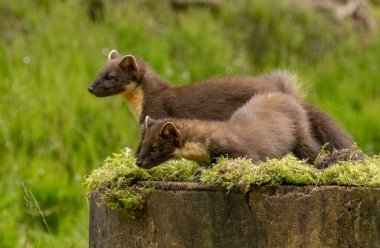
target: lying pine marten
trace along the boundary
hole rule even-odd
[[[307,114],[297,98],[283,93],[269,93],[257,95],[236,111],[228,121],[209,121],[201,120],[168,118],[156,120],[146,116],[145,125],[145,133],[136,164],[143,168],[151,168],[172,158],[184,158],[192,160],[204,165],[211,164],[217,157],[225,155],[231,158],[246,157],[255,162],[269,158],[280,158],[292,151],[299,159],[307,159],[311,164],[318,155],[321,146],[312,134]]]

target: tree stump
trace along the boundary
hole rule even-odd
[[[220,188],[193,183],[150,182],[156,189],[148,198],[145,204],[144,209],[135,219],[128,218],[121,212],[98,206],[99,197],[95,195],[90,199],[90,239],[89,243],[91,248],[110,247],[146,248],[155,247],[173,248],[234,247],[244,248],[261,247],[380,247],[380,188],[368,188],[333,186],[267,186],[253,187],[248,193],[228,192]]]

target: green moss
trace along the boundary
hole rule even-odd
[[[136,212],[142,209],[145,197],[154,189],[135,184],[139,181],[185,181],[192,180],[192,175],[199,169],[199,165],[194,162],[186,160],[174,160],[166,162],[158,166],[148,170],[141,169],[135,165],[135,158],[131,149],[127,148],[119,153],[114,153],[112,157],[108,157],[104,162],[103,166],[97,169],[93,170],[89,176],[85,177],[84,185],[86,189],[88,198],[95,193],[99,194],[100,198],[99,204],[108,206],[112,209],[122,210],[127,216],[134,217]]]
[[[200,166],[195,162],[184,159],[180,159],[178,160],[174,160],[168,161],[158,166],[148,170],[148,172],[153,180],[160,181],[191,181],[194,174],[199,170]]]
[[[142,209],[144,200],[153,189],[147,188],[141,184],[137,184],[138,181],[193,181],[196,174],[201,175],[199,179],[201,183],[220,186],[229,190],[233,189],[246,192],[254,185],[279,185],[283,184],[300,185],[347,185],[369,187],[375,187],[380,186],[380,156],[373,156],[361,161],[341,162],[336,163],[324,170],[319,170],[303,161],[298,160],[290,155],[280,159],[272,159],[254,164],[246,158],[230,159],[222,157],[209,168],[202,168],[196,163],[184,159],[168,161],[157,167],[147,170],[140,169],[135,164],[135,159],[131,150],[127,147],[125,150],[106,159],[102,167],[94,170],[85,180],[84,184],[87,189],[88,197],[97,192],[101,199],[100,203],[113,209],[122,210],[129,216],[134,217],[137,212]]]
[[[204,183],[222,186],[228,189],[235,188],[239,188],[244,190],[248,190],[251,184],[261,185],[262,184],[267,184],[271,180],[271,176],[267,174],[260,173],[260,167],[252,164],[249,160],[244,158],[234,159],[228,159],[223,157],[218,160],[216,164],[209,169],[205,169],[202,171],[201,182]]]
[[[136,166],[133,166],[135,162],[135,159],[132,153],[131,149],[127,148],[119,153],[114,153],[112,157],[106,158],[102,167],[93,170],[89,176],[85,177],[85,186],[88,194],[104,189],[112,187],[119,187],[125,185],[129,185],[133,182],[137,180],[145,180],[149,179],[149,174],[145,170],[141,169]]]
[[[85,185],[88,197],[95,193],[99,193],[101,200],[99,204],[108,206],[112,209],[119,209],[124,211],[129,216],[133,217],[135,212],[143,208],[143,198],[153,190],[150,188],[145,188],[136,186],[135,183],[141,180],[150,180],[150,175],[144,170],[134,166],[135,159],[130,149],[127,148],[119,153],[113,154],[113,157],[108,157],[104,162],[103,167],[93,170],[91,174],[85,178],[84,186]]]
[[[298,160],[292,156],[288,156],[281,159],[273,159],[254,164],[249,160],[244,158],[234,159],[229,159],[223,158],[219,159],[217,164],[212,167],[208,170],[204,170],[201,179],[203,183],[213,184],[222,186],[228,189],[235,188],[248,191],[251,185],[269,185],[292,184],[298,185],[311,184],[316,184],[319,182],[321,173],[307,164],[306,162]]]
[[[361,162],[355,163],[344,162],[340,162],[328,168],[323,171],[322,179],[324,184],[349,185],[359,186],[374,187],[380,187],[380,156],[373,156]]]

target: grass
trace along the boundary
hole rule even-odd
[[[107,158],[103,166],[93,171],[83,182],[89,198],[95,193],[100,196],[99,204],[108,206],[112,209],[121,211],[130,217],[134,217],[142,208],[147,195],[155,189],[136,184],[139,181],[193,181],[198,176],[201,183],[219,186],[231,190],[246,192],[253,186],[268,185],[274,186],[283,184],[296,185],[341,185],[367,187],[380,187],[380,156],[369,157],[361,161],[340,161],[323,170],[319,170],[303,161],[298,160],[290,155],[281,159],[272,159],[254,164],[246,158],[230,159],[222,157],[210,168],[203,168],[193,162],[185,160],[171,160],[149,170],[141,169],[135,165],[135,158],[129,147],[126,150]]]
[[[378,33],[366,34],[354,32],[350,24],[339,32],[325,17],[313,12],[306,6],[299,10],[288,4],[275,5],[279,1],[242,1],[240,5],[228,2],[218,11],[196,8],[181,12],[174,12],[168,4],[151,1],[105,1],[105,17],[103,21],[93,22],[87,16],[84,1],[67,0],[54,2],[45,0],[23,1],[19,0],[11,1],[0,0],[0,27],[2,31],[0,38],[0,191],[0,247],[84,247],[88,245],[88,207],[81,184],[85,175],[102,165],[104,158],[123,147],[136,147],[139,137],[139,127],[120,96],[98,99],[87,93],[86,89],[105,62],[107,53],[116,47],[120,52],[133,54],[146,60],[166,80],[180,86],[207,77],[231,74],[254,74],[280,67],[298,72],[309,89],[308,100],[331,114],[352,133],[361,148],[370,155],[380,153],[380,103],[377,66],[380,55],[380,38]],[[180,177],[184,181],[188,172],[178,165],[174,173],[158,171],[156,177],[164,180]],[[32,211],[26,204],[23,183],[33,195],[42,213]],[[49,227],[47,231],[44,219]]]

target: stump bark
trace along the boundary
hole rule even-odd
[[[176,248],[229,247],[249,248],[254,247],[380,247],[380,188],[368,188],[329,186],[286,186],[272,187],[268,186],[254,187],[248,193],[228,192],[217,187],[205,186],[195,183],[151,183],[157,188],[148,198],[142,212],[134,219],[130,219],[118,211],[111,210],[106,207],[99,207],[96,203],[100,199],[95,194],[90,200],[90,239],[89,243],[91,248],[110,247]]]

